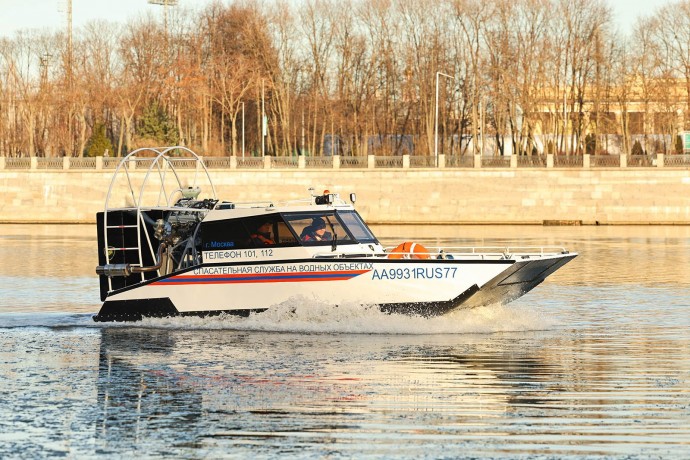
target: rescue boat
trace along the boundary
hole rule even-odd
[[[146,317],[201,316],[225,314],[249,316],[296,299],[313,299],[335,307],[344,304],[378,308],[384,312],[431,317],[461,309],[512,301],[533,289],[577,255],[559,247],[496,248],[456,247],[427,247],[407,241],[393,248],[384,248],[355,209],[355,193],[347,201],[334,192],[312,193],[303,200],[284,202],[234,202],[219,199],[202,158],[183,146],[160,149],[138,149],[123,158],[116,168],[106,198],[104,210],[97,215],[100,294],[103,304],[94,321],[136,321]]]

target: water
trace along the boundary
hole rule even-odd
[[[390,315],[346,305],[334,310],[308,299],[297,299],[268,314],[247,318],[148,320],[135,326],[95,324],[90,317],[99,308],[94,229],[88,226],[0,225],[0,458],[95,457],[267,458],[285,455],[302,458],[389,458],[393,456],[423,458],[689,458],[690,450],[690,227],[382,227],[373,229],[392,245],[409,238],[432,245],[459,238],[467,245],[506,245],[515,240],[527,245],[562,244],[581,255],[528,295],[506,306],[497,305],[428,320]]]

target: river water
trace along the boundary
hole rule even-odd
[[[334,310],[305,299],[271,313],[243,319],[200,319],[150,320],[134,325],[102,325],[90,320],[99,307],[96,267],[95,230],[92,226],[0,225],[0,458],[89,457],[267,458],[282,455],[300,458],[392,458],[690,458],[690,227],[389,226],[373,228],[386,244],[410,239],[433,245],[459,239],[463,245],[562,245],[581,255],[527,295],[506,306],[496,305],[429,320],[390,315],[346,305]]]

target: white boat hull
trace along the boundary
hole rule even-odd
[[[313,259],[279,262],[222,264],[206,264],[109,293],[96,321],[138,320],[145,316],[210,315],[223,313],[244,315],[265,310],[294,299],[337,305],[347,304],[374,305],[386,312],[435,316],[457,309],[510,301],[524,294],[540,283],[550,274],[573,258],[576,254],[560,254],[520,260],[396,260],[365,258],[359,259]]]

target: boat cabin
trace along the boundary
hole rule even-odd
[[[313,257],[317,254],[322,257],[335,257],[353,253],[359,254],[366,253],[383,252],[381,245],[356,211],[350,206],[313,205],[293,207],[253,207],[241,209],[223,209],[219,206],[209,212],[201,223],[201,250],[204,262],[221,261],[220,259],[253,259],[274,258],[282,255],[286,257]]]

